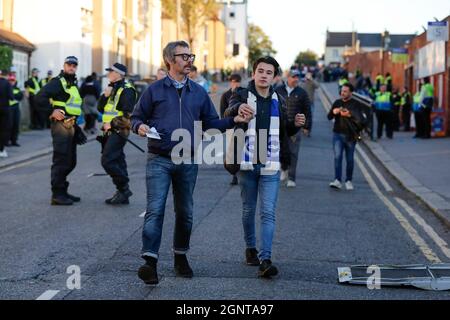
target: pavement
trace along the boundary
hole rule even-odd
[[[417,139],[413,139],[414,132],[395,132],[393,140],[383,138],[375,142],[367,139],[363,142],[369,149],[370,151],[397,180],[408,190],[427,205],[446,225],[450,227],[450,178],[450,171],[448,166],[450,162],[450,138],[438,138],[427,140]],[[333,101],[339,98],[338,93],[338,87],[336,83],[324,83],[321,85],[327,101]]]
[[[79,148],[77,168],[69,178],[71,193],[82,196],[82,202],[69,208],[50,207],[50,175],[51,155],[46,155],[16,166],[0,169],[0,274],[0,299],[32,300],[44,297],[61,300],[179,300],[260,300],[450,300],[450,292],[431,292],[408,288],[386,288],[371,290],[365,287],[340,285],[337,280],[337,268],[353,265],[402,264],[426,264],[450,261],[448,229],[391,177],[383,167],[375,164],[369,169],[368,162],[359,161],[355,171],[354,183],[356,188],[354,192],[332,190],[327,186],[333,177],[334,165],[331,138],[332,127],[318,99],[312,138],[304,138],[300,155],[298,185],[295,190],[281,186],[277,212],[277,223],[273,249],[273,260],[280,270],[280,275],[272,280],[257,279],[257,268],[245,266],[240,188],[229,185],[231,178],[221,165],[201,165],[194,197],[194,225],[189,258],[196,276],[190,280],[177,278],[173,270],[172,244],[174,223],[173,197],[170,192],[167,203],[159,265],[160,285],[147,287],[137,278],[137,271],[143,262],[140,257],[143,214],[146,208],[145,179],[146,156],[127,144],[126,151],[133,196],[130,206],[112,208],[105,205],[103,201],[115,191],[110,178],[102,175],[99,143],[89,143]],[[67,286],[74,266],[81,271],[80,289]],[[386,192],[380,182],[373,177],[376,173],[385,178],[395,192]],[[143,148],[146,144],[145,139],[133,136],[133,140]],[[408,209],[397,204],[396,199],[404,201]]]

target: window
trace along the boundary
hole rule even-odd
[[[337,49],[333,49],[333,57],[337,58],[338,56],[339,58],[339,50]]]

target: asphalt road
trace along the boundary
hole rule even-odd
[[[172,198],[168,199],[159,268],[161,283],[156,287],[146,287],[138,278],[136,273],[142,262],[139,256],[141,247],[142,214],[145,210],[145,156],[127,145],[127,156],[134,195],[129,207],[112,208],[105,205],[104,200],[115,192],[109,177],[90,175],[103,173],[99,160],[100,146],[94,142],[80,148],[77,168],[70,178],[71,192],[82,197],[81,203],[69,208],[50,207],[50,157],[42,158],[18,168],[0,172],[0,299],[36,299],[44,294],[53,299],[134,299],[138,300],[179,299],[444,299],[450,299],[449,292],[428,292],[410,288],[384,288],[377,290],[337,284],[337,268],[351,265],[410,264],[450,261],[445,248],[450,239],[447,229],[421,204],[402,189],[382,169],[374,159],[370,160],[386,182],[382,183],[363,159],[363,169],[357,165],[354,182],[356,190],[352,192],[330,190],[328,186],[333,177],[333,156],[331,142],[331,124],[327,120],[319,98],[316,102],[315,127],[312,138],[304,138],[302,146],[297,189],[289,190],[282,186],[277,211],[277,227],[274,245],[274,261],[280,269],[280,276],[272,280],[257,279],[257,269],[245,266],[243,233],[241,223],[240,188],[229,186],[230,178],[221,166],[201,166],[195,197],[195,223],[189,257],[196,276],[192,281],[176,278],[172,268],[173,261],[171,246],[174,218]],[[81,271],[81,289],[69,290],[67,286],[68,275],[67,268],[71,266],[78,266]],[[397,199],[404,200],[411,209],[408,213]],[[437,245],[436,236],[431,237],[430,227],[442,241]],[[144,147],[146,142],[135,136],[134,140]],[[386,192],[386,183],[392,187],[392,192]],[[412,218],[422,217],[424,221]]]

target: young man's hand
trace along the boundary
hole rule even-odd
[[[255,111],[254,113],[253,107],[252,109],[248,104],[242,104],[239,108],[239,112],[238,110],[239,116],[240,116],[244,118],[248,118],[252,119],[254,115]]]
[[[351,116],[351,114],[349,110],[347,109],[343,109],[340,113],[342,117],[350,118]]]
[[[65,119],[65,115],[61,110],[57,109],[55,109],[51,115],[50,118],[51,119],[58,121],[63,121]]]
[[[111,124],[109,123],[104,123],[103,125],[103,129],[105,132],[109,132],[107,131],[111,130]]]
[[[303,114],[297,114],[295,118],[295,126],[299,128],[304,126],[306,123],[306,116]]]
[[[236,124],[241,123],[249,123],[252,119],[252,117],[247,117],[239,115],[234,118],[234,121]]]
[[[139,128],[138,132],[139,136],[144,137],[146,137],[148,132],[150,131],[150,129],[147,125],[143,124],[139,127]]]
[[[334,109],[333,110],[333,114],[336,115],[340,114],[341,112],[341,108],[336,108]]]

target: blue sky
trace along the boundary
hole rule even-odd
[[[387,30],[393,33],[423,33],[422,25],[426,27],[428,21],[433,21],[435,17],[441,20],[450,15],[450,0],[339,0],[249,0],[249,18],[251,22],[261,26],[271,38],[278,53],[277,58],[284,68],[289,68],[298,52],[308,49],[312,49],[321,55],[324,51],[325,37],[327,28],[331,31],[351,31],[352,27],[359,32],[375,33]]]

